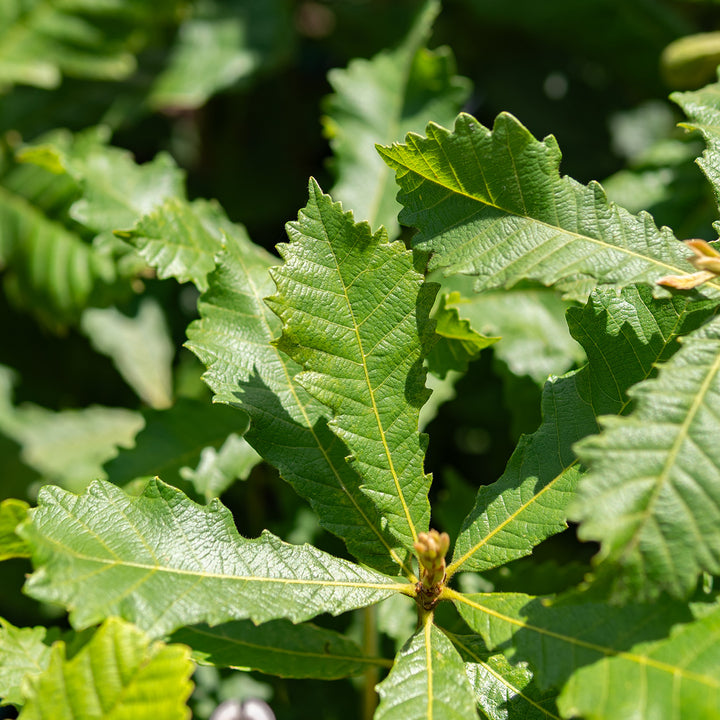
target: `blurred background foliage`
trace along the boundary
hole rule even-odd
[[[186,325],[196,317],[196,288],[157,278],[111,231],[131,227],[141,214],[167,197],[217,198],[231,220],[245,224],[251,239],[268,249],[285,239],[284,226],[305,203],[308,175],[330,190],[341,169],[343,93],[364,66],[336,75],[354,60],[384,53],[386,65],[396,63],[422,4],[417,0],[42,0],[4,0],[0,5],[0,272],[3,339],[0,343],[0,496],[32,500],[41,482],[53,482],[77,491],[96,476],[125,484],[156,473],[202,501],[221,493],[246,536],[266,527],[294,542],[311,541],[340,555],[343,543],[321,531],[310,511],[241,438],[244,429],[231,409],[211,405],[198,362],[183,346]],[[450,46],[437,57],[459,76],[451,80],[453,100],[488,126],[501,110],[515,114],[536,136],[555,135],[563,152],[562,171],[582,182],[601,179],[611,197],[635,212],[647,210],[682,237],[712,238],[713,201],[694,161],[703,146],[675,125],[683,118],[666,96],[713,81],[720,56],[720,2],[709,0],[445,0],[427,46]],[[515,288],[511,308],[492,294],[469,303],[470,287],[459,280],[443,287],[448,306],[484,335],[504,335],[507,342],[485,349],[463,377],[460,371],[438,380],[435,402],[427,416],[436,525],[455,533],[479,486],[499,478],[520,434],[534,431],[540,422],[540,393],[545,378],[580,365],[584,357],[561,323],[567,303],[539,287]],[[344,681],[331,686],[204,669],[196,678],[195,712],[204,718],[221,699],[251,695],[271,700],[279,718],[353,717],[357,706]],[[592,552],[576,543],[571,529],[483,582],[502,589],[547,592],[578,581]],[[5,589],[0,596],[0,615],[19,625],[52,622],[52,610]],[[381,613],[382,642],[391,647],[414,621],[401,608]],[[2,588],[20,588],[26,564],[14,560],[0,565]]]

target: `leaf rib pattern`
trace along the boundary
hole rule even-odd
[[[633,414],[624,419],[602,418],[604,432],[583,442],[577,450],[591,470],[579,487],[577,500],[571,509],[571,517],[581,522],[580,537],[602,542],[598,570],[610,580],[616,599],[651,599],[664,591],[676,597],[687,597],[694,588],[700,571],[720,573],[720,455],[715,439],[720,417],[717,410],[720,399],[720,322],[715,318],[685,339],[681,349],[660,369],[658,377],[636,386],[631,393],[638,405]]]
[[[567,508],[572,500],[581,470],[573,448],[574,443],[598,430],[598,415],[622,415],[628,411],[630,401],[626,391],[633,385],[648,378],[657,362],[667,359],[677,348],[676,338],[693,330],[716,311],[713,301],[693,302],[689,298],[653,299],[649,287],[639,286],[616,291],[611,288],[599,288],[593,293],[584,310],[571,310],[567,316],[571,334],[586,350],[588,363],[584,368],[547,381],[543,394],[543,423],[534,434],[522,437],[504,473],[495,484],[479,488],[475,506],[463,524],[448,571],[450,575],[461,569],[483,571],[530,553],[537,543],[566,527]]]
[[[430,479],[422,470],[427,438],[418,432],[419,410],[428,398],[422,361],[428,351],[431,332],[429,314],[436,287],[422,284],[422,276],[414,270],[412,254],[396,243],[388,243],[384,229],[372,235],[367,223],[354,224],[353,218],[311,181],[309,202],[297,221],[288,225],[289,244],[278,246],[286,264],[271,271],[279,292],[267,302],[283,321],[283,334],[277,345],[305,369],[295,378],[310,394],[329,406],[335,416],[329,424],[351,451],[353,464],[363,479],[362,490],[374,501],[391,531],[410,552],[418,533],[428,528],[429,514],[428,492]]]
[[[198,506],[177,490],[154,479],[140,497],[129,497],[113,484],[97,481],[80,497],[54,487],[43,488],[31,522],[20,530],[33,549],[33,561],[37,569],[26,585],[26,591],[34,597],[68,606],[74,627],[84,628],[106,617],[118,614],[158,637],[184,625],[202,622],[213,624],[246,617],[257,623],[284,617],[298,623],[323,612],[338,613],[377,602],[396,592],[408,592],[411,586],[330,556],[310,546],[290,546],[266,531],[258,539],[244,539],[238,534],[228,510],[215,500],[207,506]]]
[[[503,113],[497,117],[492,132],[465,113],[458,116],[453,133],[432,123],[427,128],[427,138],[409,133],[405,143],[379,148],[380,153],[395,171],[401,190],[399,198],[404,207],[400,222],[420,229],[414,240],[415,246],[432,253],[429,267],[477,275],[477,291],[497,287],[511,287],[522,279],[532,279],[570,291],[577,281],[589,278],[622,286],[641,281],[652,283],[666,274],[690,274],[696,271],[686,260],[687,253],[666,228],[658,229],[647,212],[633,215],[608,200],[597,182],[586,186],[559,174],[560,152],[553,137],[538,142],[511,114]],[[720,283],[711,280],[705,287],[708,294],[717,295]]]

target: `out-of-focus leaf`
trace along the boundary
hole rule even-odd
[[[21,683],[25,677],[39,674],[47,667],[50,657],[50,648],[45,642],[47,630],[45,627],[19,628],[0,618],[0,706],[12,704],[21,705],[23,701],[21,690]]]
[[[186,644],[193,648],[193,657],[196,661],[220,667],[232,667],[247,668],[282,677],[300,678],[335,679],[361,674],[369,667],[385,667],[391,663],[381,658],[365,657],[360,647],[354,642],[341,634],[306,623],[299,625],[293,625],[287,621],[277,620],[268,622],[258,626],[249,621],[237,621],[213,627],[195,626],[180,629],[171,636],[171,641]]]
[[[193,14],[182,22],[168,65],[156,80],[149,96],[149,102],[154,108],[191,109],[199,107],[213,94],[248,79],[261,70],[266,72],[287,56],[292,39],[292,8],[288,0],[204,0],[195,4]]]
[[[152,407],[158,409],[169,407],[172,403],[172,362],[175,352],[163,311],[158,303],[149,296],[141,300],[136,316],[132,317],[125,315],[116,308],[90,308],[84,311],[81,320],[81,328],[88,337],[95,349],[109,356],[120,374],[135,391],[142,400]]]
[[[466,676],[462,659],[445,634],[432,623],[432,614],[429,614],[422,625],[399,653],[389,675],[377,688],[381,700],[375,715],[376,720],[404,720],[408,718],[427,720],[438,718],[445,720],[477,720],[473,694]]]
[[[427,361],[429,370],[443,379],[449,371],[463,372],[467,370],[468,363],[477,358],[480,352],[498,341],[500,337],[489,337],[476,332],[467,320],[461,319],[455,305],[460,300],[460,296],[454,292],[449,295],[441,295],[439,305],[432,316],[436,323],[435,331],[438,338],[427,357]]]
[[[422,470],[427,438],[418,432],[419,410],[428,398],[422,364],[432,338],[429,317],[436,286],[428,286],[414,269],[412,253],[399,243],[389,243],[384,228],[372,234],[367,223],[355,224],[352,213],[346,213],[312,180],[308,204],[287,227],[290,243],[277,246],[286,263],[270,271],[279,291],[266,301],[283,321],[283,333],[277,346],[305,368],[297,377],[298,384],[330,408],[334,416],[329,425],[352,452],[353,465],[363,480],[362,491],[373,500],[393,534],[410,550],[418,534],[428,529],[430,509],[427,497],[431,478]]]
[[[107,478],[119,486],[138,478],[159,476],[174,484],[178,484],[181,468],[195,466],[205,448],[221,446],[232,432],[242,435],[248,428],[249,420],[246,413],[239,409],[188,398],[179,398],[171,408],[160,410],[147,410],[142,413],[146,425],[135,437],[134,444],[128,443],[131,449],[121,449],[117,456],[105,464]]]
[[[163,636],[179,627],[201,623],[215,624],[237,619],[250,619],[257,624],[282,617],[297,623],[325,612],[337,614],[382,600],[397,592],[408,592],[411,586],[307,546],[287,545],[266,530],[258,539],[243,539],[236,530],[231,513],[215,499],[207,506],[196,505],[177,489],[152,479],[140,496],[130,496],[111,483],[95,481],[81,497],[49,485],[41,489],[31,521],[17,531],[31,545],[36,569],[24,589],[32,597],[67,607],[73,627],[84,628],[115,614],[135,623],[154,636]]]
[[[116,718],[131,717],[137,720],[189,720],[191,713],[185,704],[192,690],[191,675],[193,671],[189,648],[181,645],[167,645],[161,642],[152,642],[142,631],[116,618],[111,618],[99,628],[90,641],[70,659],[64,642],[56,642],[51,650],[48,666],[38,675],[28,678],[23,687],[25,703],[20,716],[23,720],[93,720],[97,718]]]
[[[244,438],[232,433],[218,450],[212,447],[205,447],[201,452],[200,461],[196,468],[180,468],[180,474],[182,478],[192,483],[197,493],[209,500],[214,497],[218,497],[238,479],[245,480],[256,465],[262,461],[261,457]]]
[[[330,194],[348,209],[352,209],[357,220],[367,220],[372,227],[385,226],[392,239],[400,229],[396,218],[401,207],[394,198],[397,192],[391,173],[375,150],[375,143],[388,144],[402,139],[407,132],[421,132],[430,119],[444,125],[451,122],[468,96],[470,88],[467,80],[455,75],[454,59],[448,47],[431,51],[423,47],[439,9],[438,0],[426,0],[420,8],[406,37],[395,50],[383,52],[369,60],[355,58],[345,70],[333,69],[327,77],[335,92],[325,100],[324,128],[334,152],[333,164],[337,175],[337,181]]]
[[[16,557],[30,557],[30,547],[14,532],[18,525],[26,519],[29,506],[26,502],[11,497],[0,502],[0,561]]]
[[[665,80],[670,87],[678,89],[693,89],[709,83],[715,77],[718,64],[720,64],[720,32],[707,32],[689,35],[679,38],[671,43],[664,49],[660,59]]]

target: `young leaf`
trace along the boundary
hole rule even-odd
[[[182,626],[204,622],[211,624],[247,617],[257,623],[284,617],[298,623],[326,611],[335,614],[377,602],[396,592],[405,592],[412,587],[307,546],[290,546],[266,531],[257,539],[244,539],[238,534],[229,511],[216,500],[205,506],[196,505],[175,488],[153,479],[140,497],[131,497],[109,482],[95,481],[81,497],[48,485],[41,490],[31,522],[17,532],[31,545],[36,571],[26,583],[25,592],[38,599],[62,604],[69,609],[72,625],[81,629],[115,614],[135,623],[156,637]]]
[[[436,717],[445,720],[477,720],[474,697],[469,684],[462,659],[444,633],[434,625],[431,613],[426,616],[423,624],[401,650],[389,675],[377,688],[381,699],[374,720],[403,720],[407,718],[431,720]]]
[[[93,720],[97,718],[114,718],[131,717],[137,720],[189,720],[190,712],[185,704],[192,690],[191,675],[193,671],[189,648],[181,645],[166,645],[160,642],[151,642],[142,631],[116,618],[110,618],[77,654],[68,660],[64,643],[58,642],[53,646],[48,667],[38,676],[29,678],[23,688],[26,701],[20,717],[24,720]]]
[[[580,470],[573,448],[574,443],[597,430],[597,416],[603,414],[623,414],[628,408],[627,388],[651,375],[655,363],[668,357],[678,347],[675,338],[694,329],[714,311],[712,303],[693,303],[686,297],[675,296],[669,299],[653,299],[648,286],[627,287],[618,293],[610,287],[595,291],[584,309],[573,309],[567,314],[571,334],[587,351],[588,364],[582,369],[548,381],[543,392],[543,423],[534,434],[522,437],[502,477],[494,484],[480,488],[474,508],[466,520],[457,541],[449,574],[459,569],[483,571],[530,553],[535,545],[548,536],[565,528],[567,507],[572,498]]]
[[[466,661],[466,673],[473,689],[478,707],[491,720],[511,720],[517,717],[526,720],[559,720],[555,699],[558,694],[554,691],[539,691],[532,681],[532,673],[525,664],[512,665],[502,653],[489,653],[479,636],[464,636],[452,635],[451,640]]]
[[[296,380],[335,413],[330,425],[352,452],[354,465],[364,481],[362,489],[372,499],[396,535],[410,549],[418,534],[428,528],[430,510],[427,495],[431,479],[422,470],[427,438],[418,432],[418,412],[429,396],[422,362],[428,351],[432,328],[428,318],[436,287],[423,284],[422,276],[414,270],[412,254],[399,243],[389,243],[384,229],[373,235],[367,223],[354,224],[352,213],[346,213],[311,180],[309,202],[287,229],[291,242],[278,247],[286,264],[271,271],[279,292],[267,302],[283,321],[283,333],[278,346],[306,369]]]
[[[365,657],[360,647],[353,641],[338,633],[306,623],[295,625],[278,619],[258,626],[249,621],[237,621],[214,627],[194,626],[181,629],[172,635],[171,641],[187,644],[193,648],[193,657],[196,661],[220,667],[236,667],[247,668],[282,677],[297,678],[313,678],[330,680],[362,674],[368,667],[385,667],[392,663],[381,658]]]
[[[406,37],[396,49],[382,52],[369,60],[353,59],[346,69],[333,69],[328,74],[328,80],[336,92],[325,100],[324,127],[334,153],[333,164],[337,174],[337,181],[330,194],[348,208],[352,208],[357,219],[368,221],[371,227],[385,226],[390,237],[396,237],[399,228],[397,217],[400,207],[395,198],[397,190],[389,170],[375,151],[375,144],[397,142],[408,132],[420,132],[431,119],[443,125],[451,122],[468,96],[470,88],[467,79],[456,76],[453,56],[447,47],[429,51],[424,46],[440,7],[438,0],[426,0],[420,8]]]
[[[27,676],[42,672],[49,662],[50,648],[45,642],[47,629],[43,627],[25,628],[17,628],[0,617],[0,706],[11,704],[22,705],[23,698],[20,688],[22,680]]]
[[[637,386],[629,393],[638,405],[628,418],[601,418],[604,432],[581,443],[576,450],[591,470],[579,486],[577,499],[570,511],[570,516],[581,523],[580,538],[602,542],[599,571],[611,582],[616,599],[637,601],[654,598],[664,591],[676,597],[685,597],[691,593],[701,569],[717,575],[720,571],[720,454],[717,443],[717,408],[720,401],[720,321],[715,318],[683,340],[681,349],[660,369],[658,377]]]
[[[399,566],[408,577],[412,577],[412,568],[404,561],[407,552],[382,522],[374,505],[359,489],[360,480],[355,470],[346,460],[349,450],[326,426],[327,408],[307,393],[293,378],[302,368],[271,343],[280,333],[280,321],[263,300],[275,288],[267,270],[276,260],[248,239],[243,228],[235,226],[226,233],[226,245],[215,271],[209,277],[209,290],[201,296],[199,307],[201,318],[188,327],[188,346],[209,367],[204,379],[214,391],[216,401],[241,406],[251,417],[251,425],[245,437],[255,450],[268,462],[274,465],[299,494],[310,502],[324,528],[342,538],[352,553],[361,561],[384,572],[397,574]]]
[[[687,607],[668,602],[649,605],[636,604],[621,608],[599,603],[560,603],[548,606],[542,600],[524,595],[500,594],[462,596],[451,591],[452,598],[466,622],[484,637],[489,646],[507,646],[511,639],[516,648],[513,659],[529,660],[540,687],[559,687],[568,682],[558,702],[564,715],[574,717],[574,703],[579,702],[588,717],[607,720],[623,717],[670,717],[710,719],[716,715],[720,677],[720,658],[717,651],[718,611],[701,621],[693,622]],[[627,682],[608,684],[609,677],[622,676]],[[688,624],[669,632],[671,626],[682,622]],[[669,716],[668,708],[681,713]],[[601,690],[608,687],[614,688],[610,694]],[[632,715],[631,708],[645,713]]]
[[[579,280],[593,278],[599,282],[625,285],[640,281],[654,282],[664,275],[691,275],[695,270],[686,260],[687,252],[666,227],[658,230],[649,214],[633,215],[611,203],[598,183],[585,186],[559,174],[560,151],[552,135],[539,142],[510,114],[499,115],[491,132],[467,114],[458,116],[453,133],[432,123],[427,128],[428,137],[409,134],[405,143],[378,149],[395,171],[401,188],[399,199],[405,207],[399,220],[420,230],[413,240],[416,247],[433,253],[429,267],[478,275],[476,290],[511,286],[526,278],[568,290]],[[715,294],[720,288],[718,280],[707,283]]]
[[[30,557],[30,548],[15,532],[18,525],[26,519],[29,505],[20,499],[9,498],[0,502],[0,561],[18,557]]]

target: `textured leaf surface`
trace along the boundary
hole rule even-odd
[[[95,349],[109,356],[120,374],[142,399],[153,408],[164,408],[172,405],[172,363],[175,351],[162,308],[154,299],[147,297],[142,300],[135,316],[129,317],[115,308],[89,308],[82,314],[81,327]]]
[[[286,621],[271,621],[258,626],[249,621],[238,621],[214,627],[196,626],[181,629],[172,635],[172,641],[186,644],[193,648],[193,658],[200,663],[223,667],[249,668],[281,677],[302,678],[336,679],[361,674],[369,667],[389,665],[390,661],[379,658],[366,658],[358,645],[341,634],[309,624],[294,625]]]
[[[401,189],[400,200],[405,207],[399,220],[420,230],[413,240],[416,247],[433,253],[429,267],[477,275],[477,290],[511,286],[525,278],[566,289],[578,280],[593,278],[599,282],[623,285],[641,281],[653,282],[663,276],[692,274],[695,270],[686,260],[687,253],[666,228],[658,229],[648,214],[633,215],[609,202],[597,182],[585,187],[557,172],[561,153],[553,136],[539,142],[510,114],[499,115],[491,132],[470,116],[461,113],[452,132],[431,123],[427,129],[428,136],[408,135],[406,143],[380,149],[387,162],[395,169]],[[710,291],[716,293],[720,284],[712,280]]]
[[[18,628],[0,617],[0,706],[9,704],[22,705],[23,699],[20,688],[23,678],[32,674],[38,674],[43,671],[49,662],[50,650],[49,646],[45,644],[46,628],[42,627],[26,628]]]
[[[0,502],[0,561],[16,557],[30,557],[30,548],[15,532],[18,525],[26,519],[29,506],[26,502],[11,497]]]
[[[462,636],[452,635],[452,641],[466,662],[466,673],[473,689],[478,708],[491,720],[512,720],[517,717],[526,720],[559,720],[555,699],[558,694],[554,691],[539,691],[532,681],[532,673],[525,664],[512,665],[502,653],[489,653],[479,636]]]
[[[469,720],[477,718],[474,699],[469,683],[465,675],[464,663],[448,638],[432,622],[430,614],[422,626],[405,645],[396,658],[393,668],[388,676],[378,687],[380,702],[375,716],[375,720],[390,720],[412,718],[420,719]]]
[[[597,415],[625,413],[630,405],[626,389],[651,375],[655,362],[665,359],[677,349],[676,337],[694,329],[714,311],[711,303],[692,303],[685,297],[655,300],[646,286],[626,288],[619,293],[610,288],[596,290],[584,309],[572,309],[567,316],[571,334],[586,350],[588,363],[584,368],[547,382],[543,395],[543,423],[534,434],[522,437],[501,478],[494,484],[480,488],[474,508],[466,520],[457,541],[450,573],[460,568],[483,571],[530,553],[536,543],[565,527],[567,507],[572,498],[580,470],[573,447],[574,443],[597,430]]]
[[[360,479],[346,459],[350,452],[326,425],[327,408],[307,393],[293,378],[302,368],[271,343],[280,333],[280,321],[263,301],[275,288],[267,269],[277,260],[250,242],[242,228],[236,226],[227,233],[225,251],[221,254],[217,269],[209,278],[209,289],[199,301],[200,319],[189,326],[188,345],[208,367],[205,379],[213,390],[217,401],[242,406],[252,420],[245,438],[265,460],[278,468],[283,478],[312,505],[323,527],[344,539],[349,549],[361,561],[385,572],[396,574],[400,565],[410,577],[413,570],[403,564],[407,553],[382,524],[377,509],[359,489]]]
[[[120,486],[137,478],[158,476],[173,484],[179,484],[181,468],[194,467],[206,447],[220,447],[231,433],[243,434],[248,426],[248,415],[239,410],[187,398],[179,398],[173,407],[166,410],[146,410],[143,414],[145,426],[136,436],[134,442],[127,443],[117,456],[105,464],[104,468],[110,481]]]
[[[466,79],[456,76],[454,60],[448,48],[441,48],[431,51],[423,47],[439,9],[439,2],[431,0],[422,4],[406,37],[396,49],[383,52],[369,60],[354,58],[346,69],[332,69],[327,77],[335,93],[326,99],[324,125],[333,150],[337,181],[330,194],[347,208],[352,209],[357,220],[367,220],[372,227],[385,226],[390,237],[394,237],[400,229],[396,218],[401,207],[395,198],[397,190],[390,171],[375,150],[375,143],[388,144],[402,139],[407,132],[421,132],[430,119],[442,124],[450,124],[469,94],[469,84]]]
[[[649,599],[664,591],[681,598],[690,594],[702,569],[716,575],[720,570],[720,454],[716,440],[718,429],[717,407],[720,400],[720,321],[714,319],[683,340],[681,349],[660,369],[658,377],[633,388],[631,395],[638,406],[628,418],[602,418],[604,432],[578,445],[578,452],[591,471],[579,486],[579,495],[571,510],[571,517],[581,522],[580,537],[601,542],[600,566],[612,583],[617,598]]]
[[[363,479],[362,489],[371,497],[394,532],[409,550],[420,531],[427,530],[429,519],[428,491],[431,478],[424,473],[423,462],[428,438],[418,432],[419,411],[429,396],[422,361],[428,350],[431,328],[428,317],[436,286],[423,285],[422,276],[414,270],[412,255],[401,243],[388,243],[384,229],[372,235],[367,223],[355,224],[351,213],[346,213],[311,181],[309,203],[299,214],[298,221],[287,225],[290,243],[278,246],[286,264],[271,271],[279,292],[267,301],[283,321],[283,334],[278,346],[306,369],[297,378],[299,383],[335,413],[330,425],[351,451],[354,466]]]
[[[223,231],[232,227],[221,209],[213,203],[199,200],[189,204],[177,198],[170,198],[155,210],[145,216],[130,230],[115,233],[133,244],[145,260],[158,271],[158,276],[162,279],[173,277],[180,282],[192,281],[201,291],[207,290],[207,275],[214,269],[217,255],[223,247]]]
[[[140,497],[130,497],[117,487],[101,480],[91,485],[81,497],[54,487],[42,488],[32,520],[20,533],[31,544],[36,570],[24,588],[31,596],[68,607],[74,627],[86,627],[108,616],[119,615],[158,637],[182,626],[204,622],[211,624],[247,617],[257,623],[284,617],[296,623],[327,611],[335,614],[377,602],[409,586],[306,546],[290,546],[268,532],[256,539],[244,539],[238,534],[229,511],[217,501],[199,507],[176,489],[153,479]]]
[[[692,92],[675,93],[670,97],[678,103],[691,121],[682,125],[690,130],[696,130],[700,132],[706,144],[706,148],[701,158],[696,160],[712,185],[718,206],[720,209],[720,98],[718,94],[720,87],[720,81]]]
[[[180,26],[177,40],[168,65],[155,82],[149,100],[152,106],[176,110],[183,109],[194,109],[202,105],[211,95],[251,76],[262,69],[266,72],[286,55],[292,35],[292,16],[290,3],[286,0],[266,0],[260,3],[243,0],[214,0],[194,6],[194,12]]]
[[[541,687],[567,685],[558,702],[564,716],[573,716],[573,702],[580,702],[588,717],[610,720],[620,717],[693,717],[712,718],[717,710],[717,694],[720,687],[720,671],[715,640],[717,633],[717,611],[700,621],[693,622],[687,607],[668,602],[650,605],[637,604],[621,608],[592,603],[547,605],[527,595],[496,594],[455,596],[455,602],[463,618],[492,646],[508,646],[511,640],[516,648],[514,658],[529,661],[535,672],[535,679]],[[624,682],[612,682],[616,677],[624,677]],[[688,703],[679,707],[680,698]],[[686,624],[669,630],[678,623]],[[588,694],[581,698],[580,690]]]
[[[27,699],[20,716],[24,720],[93,720],[97,718],[118,719],[131,717],[137,720],[188,720],[191,713],[185,704],[192,690],[191,675],[193,671],[189,648],[179,645],[168,645],[158,642],[151,643],[145,634],[131,625],[114,618],[107,621],[77,654],[68,660],[64,643],[56,643],[53,647],[48,668],[41,674],[29,680],[23,691]]]

